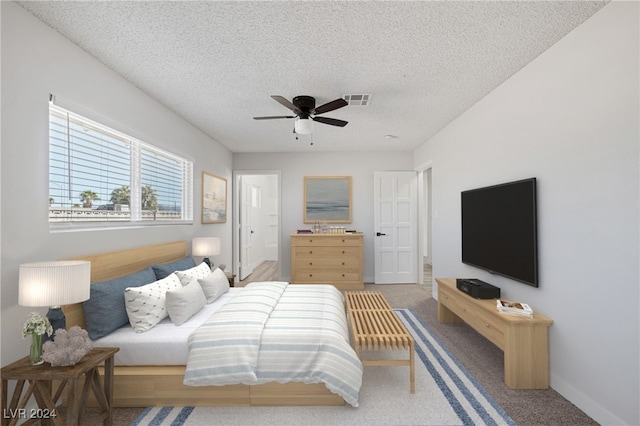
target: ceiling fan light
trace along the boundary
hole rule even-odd
[[[300,118],[295,121],[295,132],[298,134],[311,134],[313,130],[313,123],[311,119],[305,118]]]

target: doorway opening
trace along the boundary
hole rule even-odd
[[[421,267],[419,271],[419,283],[423,284],[429,293],[433,293],[433,264],[432,241],[432,225],[433,213],[432,196],[433,192],[432,165],[428,163],[418,168],[418,207],[419,249],[419,256]]]
[[[234,171],[234,207],[233,211],[234,229],[233,235],[234,245],[234,272],[238,278],[237,281],[255,281],[252,277],[253,272],[262,274],[266,268],[271,272],[269,279],[260,280],[276,280],[280,275],[280,220],[281,216],[280,207],[280,171]]]

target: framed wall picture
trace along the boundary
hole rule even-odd
[[[304,223],[315,223],[319,221],[329,223],[352,223],[352,180],[351,176],[304,176]]]
[[[202,214],[201,219],[203,224],[216,223],[222,223],[226,222],[227,190],[227,179],[206,172],[202,172]]]

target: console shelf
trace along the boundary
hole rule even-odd
[[[457,289],[455,279],[438,278],[438,321],[444,323],[465,322],[501,349],[504,353],[504,379],[507,386],[514,389],[545,389],[549,387],[549,362],[548,329],[554,321],[537,313],[531,318],[522,317],[504,314],[497,311],[495,299],[475,299]]]

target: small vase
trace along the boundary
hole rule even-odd
[[[43,351],[42,346],[42,336],[36,333],[32,333],[32,342],[30,348],[30,363],[33,365],[38,365],[43,363],[42,355]]]

